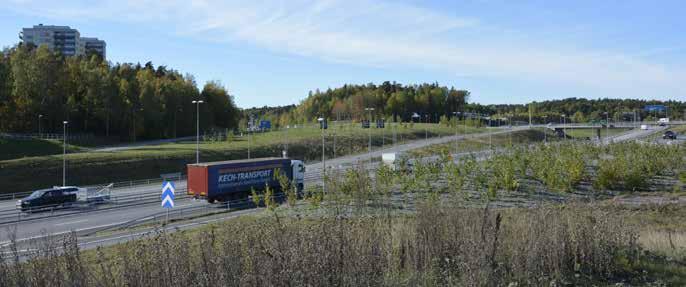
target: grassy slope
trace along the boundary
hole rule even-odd
[[[67,183],[77,185],[92,184],[158,177],[162,173],[183,171],[186,164],[195,161],[195,142],[186,142],[142,147],[137,149],[114,152],[88,152],[67,154]],[[18,192],[58,184],[61,180],[62,155],[39,156],[0,161],[0,193]],[[287,137],[289,145],[289,157],[308,160],[316,160],[321,157],[321,130],[311,127],[288,130],[288,136],[285,131],[257,134],[251,138],[251,157],[280,156]],[[384,132],[380,129],[362,130],[357,124],[335,127],[331,126],[326,132],[331,134],[336,133],[336,156],[365,151],[368,143],[368,132],[372,133],[372,145],[381,146],[381,136],[385,131],[385,144],[392,144],[392,129],[388,126]],[[200,144],[201,161],[212,161],[247,158],[248,142],[247,137],[240,137],[221,142],[205,142]],[[403,141],[423,138],[427,127],[429,136],[452,135],[455,130],[446,126],[417,124],[413,126],[400,126],[396,128],[398,141]],[[333,154],[333,135],[327,139],[327,153],[330,158]],[[470,133],[483,131],[475,128],[468,128]],[[459,132],[465,132],[461,127]]]
[[[544,140],[544,129],[533,129],[531,130],[518,131],[510,134],[497,134],[490,137],[486,136],[478,138],[471,138],[454,143],[440,144],[433,145],[410,152],[411,155],[416,156],[427,156],[441,154],[448,152],[467,152],[484,150],[489,148],[489,144],[496,148],[509,146],[511,142],[514,145],[541,142]],[[547,132],[548,141],[554,141],[559,140],[552,132],[548,131]]]
[[[589,138],[594,139],[597,135],[596,129],[567,129],[566,132],[569,136],[576,138]],[[609,131],[609,136],[612,136],[626,132],[631,129],[621,128],[612,128],[608,129],[602,129],[600,133],[601,138],[607,137]]]
[[[8,139],[0,138],[0,161],[27,157],[44,156],[46,155],[63,154],[63,147],[61,141],[51,140],[30,139],[22,140]],[[68,152],[73,152],[81,150],[79,146],[67,145]]]

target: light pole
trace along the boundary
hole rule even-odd
[[[288,155],[288,131],[290,127],[289,125],[286,126],[285,141],[285,153],[287,157]]]
[[[369,111],[369,116],[368,123],[369,121],[368,134],[368,151],[370,154],[370,158],[371,156],[372,149],[371,138],[371,125],[372,111],[374,111],[374,108],[365,108],[365,111]]]
[[[428,140],[428,128],[429,118],[429,114],[425,114],[425,121],[426,119],[425,128],[425,140]]]
[[[63,121],[63,186],[62,184],[63,187],[66,186],[66,127],[68,123],[68,121]]]
[[[326,191],[326,172],[325,151],[325,139],[323,123],[324,119],[325,118],[321,117],[317,119],[320,124],[321,133],[322,141],[322,162],[323,178],[322,184],[324,194]]]
[[[545,115],[543,116],[544,122],[544,130],[543,128],[544,134],[544,143],[547,143],[547,116]]]
[[[199,105],[205,102],[202,100],[195,100],[191,102],[194,104],[196,104],[196,163],[199,163]]]
[[[38,116],[38,137],[41,138],[42,131],[41,128],[41,121],[43,116],[44,115],[40,114]]]
[[[382,147],[381,147],[383,150],[385,143],[385,118],[383,118],[381,119],[382,123]]]
[[[563,123],[563,135],[565,140],[567,139],[566,130],[566,114],[562,114],[561,117],[562,115]]]
[[[489,149],[493,150],[492,149],[492,137],[491,120],[491,116],[489,116],[488,121],[488,126],[489,132],[488,130],[489,136]]]
[[[458,133],[458,127],[457,114],[458,116],[459,112],[452,112],[453,116],[454,114],[455,124],[454,128],[455,132],[454,141],[455,149],[455,153],[459,152],[458,151],[458,141],[457,137]]]
[[[604,112],[604,113],[606,116],[606,140],[610,141],[609,140],[609,112]]]

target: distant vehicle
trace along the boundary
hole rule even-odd
[[[81,190],[86,190],[81,188],[70,186],[72,187],[57,187],[46,189],[36,190],[28,196],[22,199],[17,201],[16,208],[24,212],[46,208],[66,206],[77,201],[77,193]]]
[[[225,201],[248,199],[253,191],[263,191],[268,186],[277,193],[282,191],[277,175],[277,171],[282,174],[296,187],[297,193],[301,194],[304,188],[304,180],[305,166],[302,161],[285,158],[257,158],[259,159],[237,160],[188,164],[188,186],[187,193],[196,198],[206,198],[208,202]]]
[[[671,121],[670,120],[669,118],[660,118],[658,121],[658,123],[663,123],[667,124]]]
[[[673,140],[677,138],[677,134],[675,132],[671,131],[666,131],[663,135],[663,139],[668,139]]]
[[[644,124],[645,125],[641,125],[640,128],[642,130],[648,130],[649,128],[649,126]]]
[[[395,171],[410,172],[412,171],[414,161],[408,157],[405,153],[400,152],[396,153],[395,152],[391,153],[382,153],[382,163],[390,168],[390,169]]]

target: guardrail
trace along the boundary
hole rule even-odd
[[[142,194],[136,194],[118,195],[110,196],[110,200],[99,202],[77,202],[66,205],[60,205],[35,208],[28,208],[23,211],[19,209],[12,209],[0,210],[0,225],[17,223],[27,221],[31,221],[58,216],[64,216],[83,213],[108,210],[160,202],[160,197],[159,193],[144,193]],[[186,188],[178,190],[179,194],[175,199],[184,199],[189,197],[186,193]]]
[[[159,183],[161,184],[164,179],[160,178],[155,178],[151,179],[147,179],[127,181],[111,183],[113,189],[120,189],[124,188],[137,186],[148,185],[155,183]],[[0,201],[7,200],[11,200],[20,199],[29,195],[34,191],[27,191],[25,192],[20,192],[4,194],[0,194]],[[167,178],[167,180],[184,180],[188,177],[182,174],[181,176],[174,178]],[[100,185],[90,185],[84,188],[98,188],[109,184],[102,184]]]

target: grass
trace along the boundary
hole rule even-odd
[[[519,131],[506,134],[497,134],[490,136],[483,136],[476,138],[468,138],[455,143],[451,143],[437,144],[414,150],[409,152],[410,155],[420,157],[443,154],[448,152],[451,153],[471,152],[485,150],[489,149],[489,145],[495,148],[507,147],[511,145],[519,145],[543,142],[546,137],[549,142],[560,140],[552,132],[544,129],[532,129]]]
[[[597,137],[597,129],[566,129],[566,134],[574,138],[578,138],[583,139],[587,138],[594,139]],[[600,132],[600,138],[604,138],[608,137],[608,131],[610,137],[632,130],[628,128],[613,128],[607,129],[603,128]]]
[[[63,242],[48,242],[41,246],[42,253],[21,264],[11,264],[12,257],[0,259],[0,286],[30,285],[167,286],[258,285],[307,286],[485,286],[534,285],[605,286],[615,284],[685,286],[686,264],[683,251],[686,247],[686,216],[681,205],[644,205],[635,207],[608,201],[566,201],[560,204],[541,203],[525,208],[494,208],[501,200],[510,201],[480,187],[476,191],[488,196],[466,197],[470,185],[440,179],[446,168],[417,165],[412,175],[388,173],[380,168],[373,177],[363,170],[352,170],[328,180],[326,194],[309,191],[303,203],[292,206],[267,206],[266,212],[197,229],[172,233],[158,232],[144,239],[84,252],[78,250],[75,237],[67,237]],[[565,144],[553,147],[561,154],[572,152]],[[412,206],[397,202],[397,193],[404,193],[403,201],[412,200]],[[615,144],[612,150],[636,147],[628,144]],[[496,157],[494,169],[508,163]],[[480,201],[482,205],[463,205],[465,200]],[[469,170],[451,170],[447,173],[469,174]],[[394,183],[404,185],[409,178],[409,188],[398,188]],[[52,250],[54,246],[62,247],[62,253]],[[409,197],[409,193],[425,195]]]
[[[14,139],[0,138],[0,161],[29,157],[44,156],[48,155],[63,154],[63,146],[61,141],[55,140],[29,139],[24,139],[20,140]],[[82,147],[67,144],[67,151],[71,153],[81,151]]]
[[[76,285],[83,286],[210,286],[216,285],[287,286],[506,286],[511,283],[523,285],[585,285],[615,281],[626,276],[625,266],[615,258],[635,259],[637,246],[631,241],[633,234],[621,218],[590,207],[579,206],[500,210],[484,209],[463,209],[426,202],[413,215],[399,216],[308,218],[284,217],[277,211],[192,231],[169,234],[161,232],[144,239],[83,253],[76,248],[76,239],[68,237],[62,242],[51,245],[65,248],[62,254],[50,250],[47,243],[43,255],[18,265],[0,264],[0,286],[14,286]]]
[[[185,164],[195,162],[195,142],[183,142],[141,147],[136,149],[113,152],[82,152],[67,154],[67,183],[76,185],[96,184],[129,180],[155,178],[164,173],[185,171]],[[254,134],[249,141],[247,136],[230,138],[226,141],[207,141],[200,144],[200,161],[214,161],[247,158],[249,146],[252,157],[281,156],[281,152],[288,142],[289,157],[308,161],[320,159],[321,155],[321,130],[310,126],[286,130]],[[29,157],[0,161],[0,193],[20,192],[57,184],[61,182],[62,154]],[[382,145],[382,136],[385,132],[383,143],[389,146],[394,140],[390,123],[385,130],[377,129],[362,129],[357,125],[348,124],[337,126],[332,124],[327,131],[327,158],[334,155],[333,143],[335,133],[336,143],[335,156],[364,152],[368,144],[368,133],[372,134],[372,145],[378,147]],[[454,128],[433,124],[406,124],[395,127],[398,142],[423,138],[428,130],[428,137],[452,135]],[[485,130],[469,127],[467,133],[477,133]],[[460,132],[464,131],[460,126]]]

